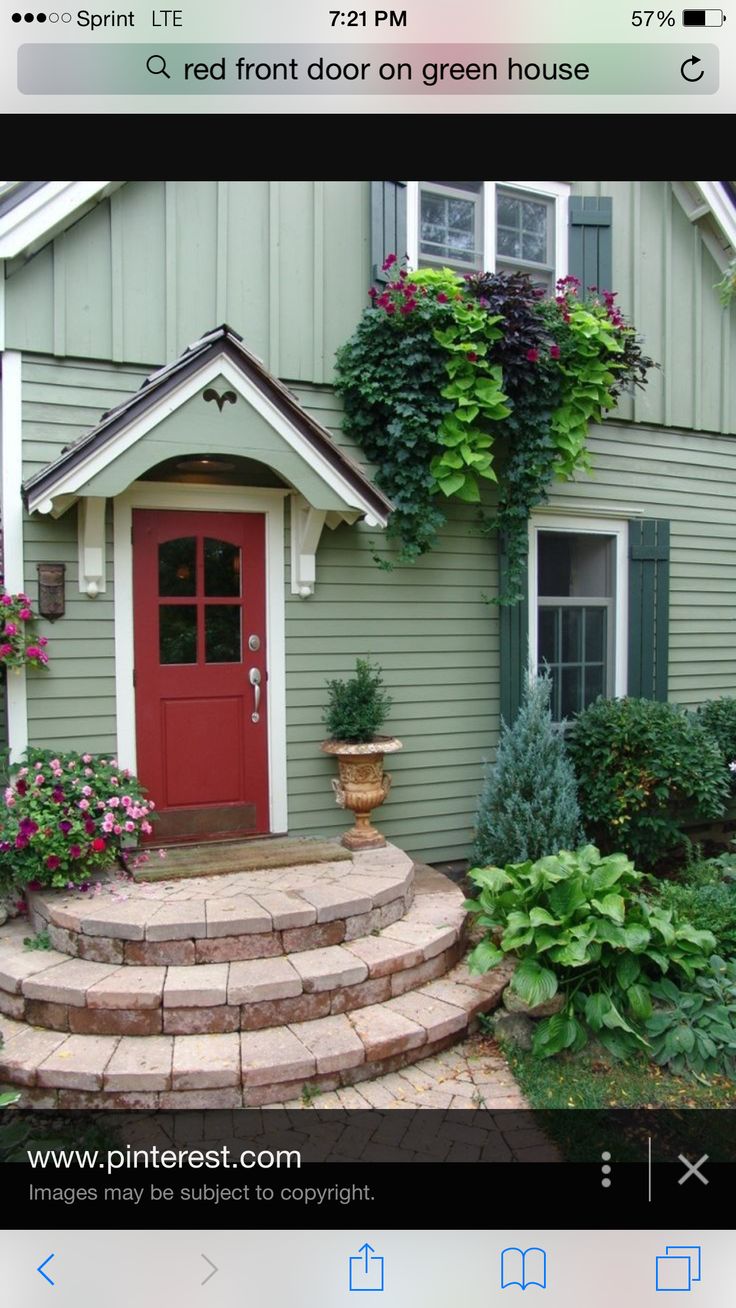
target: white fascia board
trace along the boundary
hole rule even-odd
[[[733,250],[736,251],[736,211],[722,191],[717,182],[709,181],[698,181],[693,183],[707,204],[714,219]]]
[[[385,526],[386,519],[379,520],[375,510],[318,451],[308,444],[283,413],[222,354],[215,357],[206,365],[165,395],[102,447],[94,450],[66,474],[61,473],[58,481],[52,486],[29,496],[29,511],[49,512],[59,496],[77,494],[114,459],[118,457],[216,377],[223,376],[233,387],[311,468],[333,490],[352,508],[360,509],[370,526]]]
[[[67,181],[63,182],[50,182],[0,218],[0,258],[11,259],[25,252],[33,252],[78,217],[80,210],[122,186],[124,182],[96,181]]]

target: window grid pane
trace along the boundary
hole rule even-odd
[[[461,196],[449,192],[445,194],[434,190],[420,189],[420,256],[422,261],[458,264],[465,268],[482,267],[483,255],[480,249],[480,195],[471,191]]]
[[[551,707],[553,721],[560,721],[583,709],[606,690],[607,678],[607,664],[606,651],[608,615],[606,606],[550,605],[539,605],[538,663],[540,667],[547,663],[553,684]],[[588,656],[599,651],[599,657]]]

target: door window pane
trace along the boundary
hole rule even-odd
[[[169,606],[161,605],[159,609],[159,651],[161,664],[194,664],[197,660],[197,610],[195,605],[175,605]]]
[[[222,606],[208,605],[205,609],[205,662],[210,663],[232,663],[241,661],[241,606]]]
[[[189,596],[196,594],[196,537],[182,537],[159,544],[158,556],[159,576],[159,593],[160,597]]]
[[[241,551],[238,547],[226,541],[209,538],[204,539],[205,596],[224,597],[240,595],[241,560]]]

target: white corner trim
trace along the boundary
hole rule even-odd
[[[303,496],[295,494],[291,498],[290,546],[291,552],[291,592],[304,598],[314,593],[316,578],[316,553],[326,518],[326,512],[312,507]]]
[[[564,515],[556,511],[549,514],[545,511],[532,514],[529,523],[529,562],[528,569],[529,585],[528,596],[529,634],[528,657],[530,669],[537,671],[538,627],[538,536],[540,529],[611,536],[615,537],[616,566],[614,606],[615,620],[614,665],[614,696],[619,697],[627,694],[628,657],[628,522],[615,518]]]
[[[78,515],[78,541],[79,591],[93,598],[106,591],[106,562],[105,519],[106,499],[102,497],[82,497],[79,502]]]
[[[12,259],[25,251],[31,252],[49,240],[78,216],[81,209],[121,186],[123,182],[97,181],[51,181],[13,208],[0,219],[0,258]]]
[[[194,486],[171,483],[137,482],[114,500],[115,650],[117,750],[121,765],[135,773],[137,764],[135,720],[132,539],[132,511],[134,507],[170,510],[265,513],[266,522],[266,614],[268,665],[268,733],[270,830],[276,834],[288,830],[286,735],[285,583],[284,578],[284,499],[288,492],[280,489]]]
[[[52,489],[35,499],[32,492],[28,499],[30,511],[49,512],[60,496],[77,494],[95,476],[163,420],[196,395],[215,377],[223,376],[242,397],[345,503],[365,514],[369,525],[386,525],[378,522],[376,511],[324,456],[307,443],[291,422],[224,354],[220,354],[149,408],[101,448],[92,450],[66,474],[61,474]]]
[[[5,264],[4,260],[0,260],[0,354],[5,348],[5,338],[6,334],[5,325]]]
[[[9,591],[17,593],[25,590],[23,537],[23,507],[21,495],[22,473],[22,394],[21,372],[22,357],[19,351],[5,351],[2,356],[2,371],[0,405],[0,438],[1,462],[0,489],[4,538],[5,586]],[[17,761],[28,746],[28,722],[26,669],[8,671],[7,681],[8,736],[11,762]]]

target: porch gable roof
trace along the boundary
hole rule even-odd
[[[25,481],[22,495],[29,511],[51,512],[55,508],[62,512],[84,489],[85,483],[117,457],[133,426],[148,415],[153,407],[164,405],[166,414],[172,412],[184,402],[192,387],[184,387],[203,373],[203,382],[219,362],[231,365],[247,393],[268,403],[289,433],[297,452],[320,471],[351,509],[365,515],[370,525],[385,526],[393,505],[354,461],[334,443],[328,431],[303,409],[291,392],[245,347],[239,334],[224,323],[192,344],[179,358],[148,375],[137,393],[106,413],[95,427],[63,450],[61,456]]]

